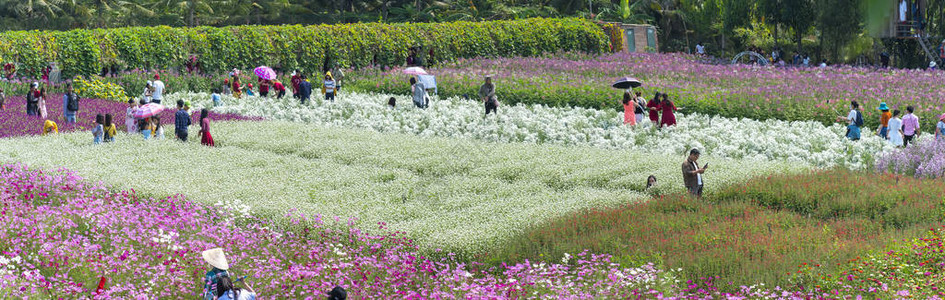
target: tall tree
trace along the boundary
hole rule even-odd
[[[811,0],[780,0],[783,6],[783,10],[781,20],[788,26],[794,30],[794,38],[797,45],[797,51],[801,51],[802,47],[802,38],[805,33],[807,33],[817,20],[817,15],[815,9],[815,3]],[[824,0],[819,1],[824,2]]]
[[[863,30],[863,13],[861,9],[861,0],[820,0],[820,11],[819,22],[821,34],[821,41],[828,44],[830,48],[830,56],[836,60],[840,59],[839,55],[840,49],[859,35]]]
[[[776,46],[779,42],[779,29],[780,25],[784,24],[784,20],[785,12],[784,5],[782,0],[762,0],[759,4],[760,15],[764,17],[764,23],[774,26],[774,38]]]

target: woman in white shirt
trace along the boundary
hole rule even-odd
[[[897,147],[903,146],[902,120],[899,118],[900,112],[899,110],[893,110],[892,117],[889,121],[888,126],[889,126],[888,139],[890,143]]]

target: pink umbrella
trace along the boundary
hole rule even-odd
[[[428,73],[423,69],[419,67],[409,67],[404,70],[404,73],[410,75],[428,75]]]
[[[266,66],[261,66],[254,69],[254,71],[255,75],[264,80],[272,80],[276,78],[276,74],[274,70]]]
[[[156,115],[160,113],[164,110],[164,106],[154,103],[149,103],[139,107],[139,108],[134,111],[133,116],[138,119],[148,118],[152,116]]]

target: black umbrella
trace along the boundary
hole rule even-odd
[[[634,78],[630,77],[626,77],[618,80],[612,85],[615,88],[620,89],[624,89],[635,88],[641,86],[642,84],[640,81]]]

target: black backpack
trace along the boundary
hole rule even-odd
[[[70,111],[78,111],[79,107],[78,100],[79,102],[78,96],[74,94],[69,94],[68,96],[69,98],[67,108]]]
[[[854,122],[857,127],[863,127],[864,124],[863,123],[862,113],[859,111],[857,111],[856,114],[856,118]]]

